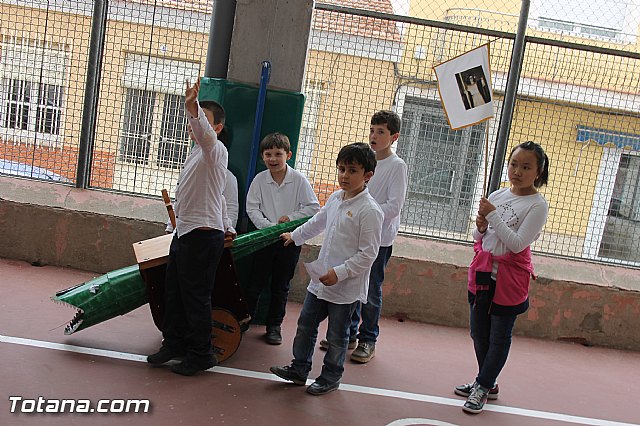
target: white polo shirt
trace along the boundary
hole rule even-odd
[[[279,224],[278,219],[283,216],[288,216],[291,221],[316,214],[321,209],[316,196],[306,177],[298,171],[288,166],[283,182],[279,185],[274,181],[269,170],[265,170],[257,174],[251,184],[247,195],[246,204],[247,214],[256,228],[261,229]]]
[[[309,239],[324,232],[324,240],[317,259],[324,264],[326,271],[333,267],[339,280],[334,286],[326,286],[319,282],[311,281],[306,289],[320,299],[337,304],[349,304],[356,301],[367,302],[370,269],[378,254],[381,238],[381,229],[383,221],[383,211],[366,189],[350,200],[343,200],[344,190],[339,190],[333,193],[319,212],[307,222],[292,232],[291,236],[296,245],[300,246]]]

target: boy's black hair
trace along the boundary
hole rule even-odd
[[[286,135],[278,132],[274,132],[265,136],[260,143],[259,150],[261,155],[265,150],[270,149],[283,149],[287,153],[291,151],[291,147],[289,139]]]
[[[520,148],[526,150],[533,151],[536,156],[537,160],[537,170],[538,176],[534,182],[534,186],[537,188],[547,184],[549,175],[549,161],[548,157],[540,145],[532,141],[528,141],[515,146],[511,151],[508,161],[510,161],[512,155],[516,149]]]
[[[354,143],[342,147],[336,159],[336,166],[342,164],[347,165],[351,164],[360,165],[364,168],[365,173],[371,171],[375,171],[377,161],[374,152],[367,143]]]
[[[221,124],[225,125],[225,120],[226,116],[224,108],[217,102],[209,100],[204,101],[199,101],[200,107],[209,111],[213,113],[214,121],[214,125]]]
[[[391,134],[399,133],[401,125],[401,120],[399,116],[395,112],[387,110],[381,110],[375,113],[374,113],[371,119],[371,125],[379,125],[386,124]]]

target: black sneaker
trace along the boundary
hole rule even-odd
[[[319,347],[324,350],[327,350],[329,346],[329,343],[326,339],[322,339],[320,342]],[[349,340],[348,345],[348,350],[352,350],[356,348],[357,344],[357,340]]]
[[[287,381],[293,382],[294,385],[302,386],[306,384],[307,377],[302,375],[298,374],[293,366],[285,366],[283,367],[275,366],[270,367],[270,371],[277,376]]]
[[[162,346],[157,353],[147,356],[147,362],[153,365],[158,365],[163,364],[173,359],[186,356],[186,353],[182,350],[176,350],[165,347],[167,346]]]
[[[171,367],[171,371],[177,374],[185,376],[192,376],[201,371],[207,370],[215,366],[218,363],[214,360],[202,363],[197,363],[190,360],[186,360],[182,362]]]
[[[454,393],[460,396],[469,397],[474,386],[477,382],[472,382],[455,387]],[[488,400],[494,400],[498,399],[499,393],[499,388],[497,384],[489,391]]]
[[[280,345],[282,342],[281,327],[279,326],[268,326],[267,331],[265,336],[266,342],[272,345]]]
[[[338,389],[341,382],[327,383],[320,382],[316,380],[308,388],[307,386],[306,392],[314,396],[323,395]]]
[[[473,388],[462,409],[466,412],[473,414],[477,414],[481,412],[484,406],[487,401],[490,390],[476,383]]]

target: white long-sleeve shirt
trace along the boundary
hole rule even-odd
[[[246,204],[247,214],[254,225],[259,229],[277,225],[280,217],[288,216],[291,221],[316,214],[321,209],[316,196],[306,177],[296,170],[288,166],[283,182],[279,185],[274,181],[269,170],[265,170],[257,174],[251,184],[247,195]]]
[[[226,174],[228,158],[228,153],[226,147],[218,141],[217,136],[207,119],[201,107],[198,104],[198,117],[192,117],[187,111],[187,116],[196,142],[186,160],[179,177],[175,193],[176,232],[179,237],[199,227],[206,227],[224,231],[225,227],[223,218],[224,202],[223,191],[226,184]]]
[[[348,200],[343,200],[344,190],[339,190],[333,193],[318,213],[307,222],[292,232],[291,236],[295,244],[299,246],[309,239],[324,232],[324,240],[317,260],[321,262],[326,271],[333,268],[339,281],[331,287],[312,280],[306,289],[320,299],[337,304],[348,304],[358,301],[366,303],[368,291],[370,269],[377,256],[380,245],[381,231],[384,215],[378,204],[366,189],[358,195]]]
[[[381,247],[387,247],[392,245],[398,233],[400,222],[400,214],[405,201],[408,183],[408,171],[406,163],[394,153],[387,158],[377,161],[374,175],[370,180],[367,186],[370,193],[380,206],[384,214],[384,221],[382,227]]]
[[[488,227],[484,234],[480,233],[475,227],[473,231],[473,237],[476,242],[482,240],[483,250],[490,252],[494,255],[501,256],[508,252],[519,253],[534,242],[539,236],[548,216],[548,204],[544,197],[538,193],[524,196],[514,195],[508,187],[497,190],[488,196],[488,200],[497,208],[486,216]],[[498,266],[494,261],[492,276],[495,280]]]
[[[238,190],[237,179],[231,171],[227,169],[225,187],[223,191],[225,202],[223,210],[223,215],[225,226],[225,232],[237,233],[235,229],[239,215],[239,211]],[[174,229],[169,218],[166,224],[165,232],[172,232]]]

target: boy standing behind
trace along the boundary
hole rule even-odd
[[[225,208],[223,193],[225,187],[228,153],[224,145],[218,141],[217,136],[224,126],[224,110],[215,102],[198,103],[199,79],[192,87],[186,82],[185,104],[188,117],[190,136],[195,143],[181,170],[175,194],[176,229],[171,243],[165,281],[165,310],[162,327],[164,340],[158,352],[147,357],[148,363],[158,365],[177,357],[186,356],[184,361],[171,367],[174,373],[190,376],[216,365],[211,343],[211,294],[217,267],[223,251],[225,228],[223,217]]]
[[[306,390],[313,395],[321,395],[338,389],[342,375],[347,348],[351,318],[357,304],[366,301],[370,269],[380,246],[383,212],[366,188],[366,182],[373,176],[376,165],[375,154],[367,144],[355,143],[342,147],[336,160],[340,189],[332,194],[318,214],[291,233],[284,233],[280,236],[288,247],[292,242],[299,246],[312,237],[324,232],[324,240],[318,258],[313,264],[322,275],[311,279],[300,315],[293,347],[294,358],[291,364],[283,367],[273,366],[270,371],[281,378],[297,385],[304,385],[312,365],[312,359],[320,322],[329,317],[327,336],[329,344],[320,376]]]
[[[257,174],[251,184],[247,195],[246,210],[251,221],[259,230],[264,228],[314,215],[320,208],[317,198],[310,184],[304,175],[288,166],[286,162],[292,155],[289,139],[285,134],[273,133],[264,137],[260,144],[260,153],[267,169]],[[279,243],[255,253],[250,285],[245,294],[251,318],[255,317],[257,303],[261,293],[271,277],[271,298],[266,324],[266,343],[277,345],[282,343],[281,327],[285,314],[290,282],[294,274],[301,248],[294,245],[286,246]]]
[[[397,235],[400,222],[400,215],[405,199],[408,182],[408,171],[406,163],[391,150],[392,144],[398,139],[401,122],[399,116],[391,111],[381,110],[372,115],[369,138],[371,147],[375,154],[377,162],[375,174],[367,185],[369,192],[378,203],[384,214],[381,242],[376,259],[372,265],[369,277],[369,288],[367,302],[357,306],[352,317],[350,330],[349,347],[354,348],[357,336],[358,344],[350,358],[354,362],[367,363],[375,356],[375,346],[379,333],[379,321],[382,305],[382,287],[385,269],[392,252],[392,244]],[[321,347],[328,348],[328,341],[322,340]]]

